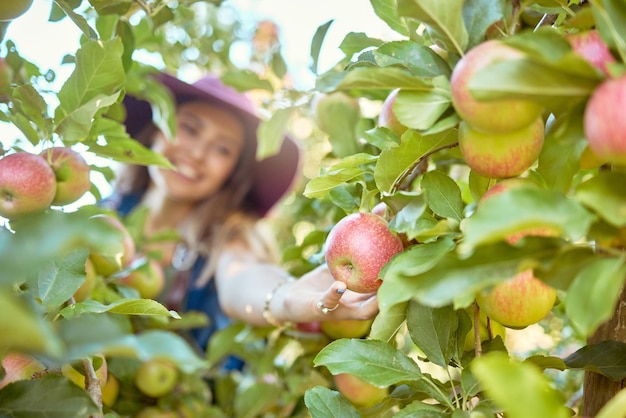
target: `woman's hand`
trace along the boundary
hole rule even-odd
[[[280,289],[280,294],[276,296],[282,299],[284,310],[284,316],[291,322],[309,322],[325,320],[353,319],[364,320],[373,318],[379,312],[376,293],[363,294],[347,290],[345,283],[334,279],[326,265],[320,266]]]

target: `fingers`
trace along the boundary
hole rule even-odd
[[[369,319],[375,316],[379,311],[376,294],[360,294],[347,290],[345,283],[338,281],[334,281],[328,289],[323,294],[316,306],[324,319]]]

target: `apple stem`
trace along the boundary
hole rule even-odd
[[[480,334],[480,309],[477,303],[474,303],[474,316],[473,320],[474,326],[474,334],[475,356],[479,358],[482,354],[482,350]]]
[[[90,359],[82,359],[82,363],[85,379],[85,387],[90,396],[99,409],[98,413],[91,416],[91,418],[103,418],[102,405],[102,393],[100,384],[100,380],[96,374],[92,363]]]
[[[415,161],[411,166],[407,168],[404,172],[393,184],[391,189],[391,193],[398,191],[401,187],[402,183],[403,184],[411,185],[412,180],[426,171],[429,157],[433,154],[440,151],[458,146],[458,141],[453,143],[444,145],[440,147],[434,149],[426,153]],[[410,178],[411,181],[405,181]]]

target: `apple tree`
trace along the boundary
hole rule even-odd
[[[626,9],[622,1],[506,0],[451,1],[419,0],[370,0],[378,17],[399,34],[398,40],[386,41],[358,32],[348,34],[339,46],[346,56],[333,68],[317,75],[316,91],[326,99],[337,98],[332,113],[318,106],[330,146],[318,175],[308,182],[302,194],[310,199],[339,209],[340,217],[385,203],[389,228],[405,238],[405,249],[381,269],[382,286],[378,290],[380,311],[367,338],[334,340],[315,357],[314,364],[336,375],[351,374],[390,393],[382,402],[364,407],[350,402],[348,392],[324,385],[308,390],[304,399],[312,417],[337,416],[521,417],[620,416],[626,412],[625,372],[626,336],[624,239],[625,129],[623,113],[626,90]],[[559,343],[517,351],[507,339],[537,326]],[[320,27],[311,51],[321,42],[328,25]],[[507,328],[506,333],[496,332],[494,325]],[[323,253],[323,238],[316,242]]]

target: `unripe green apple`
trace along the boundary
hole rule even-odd
[[[119,396],[120,388],[119,380],[112,374],[108,374],[107,380],[105,384],[102,388],[102,401],[104,405],[111,407],[115,402]]]
[[[389,129],[396,133],[399,136],[403,136],[402,135],[408,128],[399,121],[395,115],[393,108],[397,97],[401,89],[393,89],[385,99],[382,104],[380,112],[378,118],[378,125]]]
[[[73,203],[83,196],[91,188],[90,173],[90,167],[82,156],[74,150],[68,147],[53,147],[42,151],[41,155],[46,159],[54,171],[57,185],[56,192],[52,204],[59,206]]]
[[[61,368],[61,373],[76,385],[84,389],[86,387],[85,376],[81,365],[76,366],[81,370],[77,370],[72,364],[64,364]],[[100,388],[104,388],[108,380],[108,365],[105,357],[101,355],[96,355],[102,360],[97,368],[95,361],[94,364],[95,373],[99,381]]]
[[[27,152],[22,151],[6,155],[0,159],[0,215],[8,219],[14,219],[24,215],[40,212],[48,208],[52,203],[56,190],[56,179],[52,169],[43,157]]]
[[[387,221],[381,217],[372,213],[358,212],[343,217],[331,230],[326,240],[325,249],[325,258],[329,269],[335,280],[343,281],[349,290],[360,293],[369,293],[376,292],[382,283],[379,276],[381,269],[389,262],[392,257],[404,249],[401,239],[389,229]]]
[[[601,71],[605,76],[610,76],[609,65],[616,62],[615,58],[610,51],[607,45],[603,40],[597,30],[589,30],[582,32],[568,34],[564,37],[570,44],[573,51],[586,60],[593,66]]]
[[[324,334],[333,339],[348,338],[361,338],[366,336],[370,330],[374,319],[364,320],[335,320],[323,321],[321,324],[321,329]]]
[[[543,120],[539,117],[531,124],[516,131],[498,134],[482,132],[472,128],[465,122],[460,122],[458,138],[460,151],[464,158],[467,165],[476,173],[484,177],[497,179],[515,177],[520,175],[530,168],[538,158],[542,149],[545,137]]]
[[[389,387],[378,387],[373,385],[357,376],[346,373],[339,374],[334,375],[334,384],[336,389],[348,400],[357,407],[363,407],[364,408],[371,407],[383,401],[389,394]]]
[[[608,79],[600,84],[593,92],[588,100],[584,114],[584,131],[592,150],[600,160],[619,165],[626,165],[626,119],[623,114],[623,110],[626,106],[626,73],[617,78]]]
[[[522,329],[545,318],[552,309],[556,300],[556,290],[533,276],[533,270],[529,269],[521,272],[511,278],[492,287],[480,291],[476,296],[476,301],[482,311],[489,317],[508,328],[517,329]]]
[[[175,411],[163,410],[155,406],[147,406],[140,410],[139,413],[134,418],[178,418],[178,414]]]
[[[87,258],[85,264],[85,272],[86,270],[85,280],[81,286],[76,291],[73,296],[76,302],[81,302],[89,298],[96,285],[97,278],[97,274],[93,263],[90,258]]]
[[[143,393],[148,396],[156,398],[163,396],[171,392],[174,388],[178,380],[179,374],[178,370],[174,364],[166,360],[157,359],[153,359],[142,363],[135,376],[134,382],[138,389]]]
[[[13,382],[21,380],[27,380],[31,379],[39,373],[45,372],[46,368],[44,364],[32,356],[24,353],[16,352],[9,352],[2,359],[2,366],[4,370],[4,376],[0,381],[0,389]]]
[[[108,252],[104,252],[96,248],[91,248],[89,257],[93,263],[97,274],[107,277],[125,267],[135,258],[136,252],[136,245],[130,233],[123,223],[117,218],[112,215],[104,214],[100,214],[90,217],[90,221],[99,223],[102,226],[107,227],[120,234],[119,248],[119,252],[112,254]]]
[[[0,22],[7,22],[13,20],[22,15],[32,6],[33,0],[2,0],[0,3]]]
[[[484,312],[480,311],[480,321],[479,334],[481,343],[487,341],[496,337],[496,336],[500,336],[503,341],[505,341],[506,335],[506,328],[494,320],[488,318]],[[466,310],[472,322],[472,327],[466,336],[464,343],[464,351],[473,351],[475,348],[475,339],[474,330],[475,326],[474,321],[474,310],[470,308]]]
[[[476,46],[467,52],[465,56],[458,61],[453,70],[450,81],[452,104],[459,116],[475,129],[486,132],[501,133],[519,130],[531,124],[542,114],[543,108],[540,104],[529,100],[515,99],[484,100],[480,101],[474,98],[468,86],[473,76],[481,70],[490,65],[503,61],[510,61],[524,58],[524,53],[498,40],[488,40]]]
[[[158,297],[165,287],[165,275],[164,270],[160,263],[156,260],[151,258],[145,259],[141,257],[137,257],[130,265],[131,269],[134,263],[140,263],[138,267],[132,270],[126,275],[120,278],[119,283],[129,286],[135,289],[139,292],[141,298],[152,299]]]

